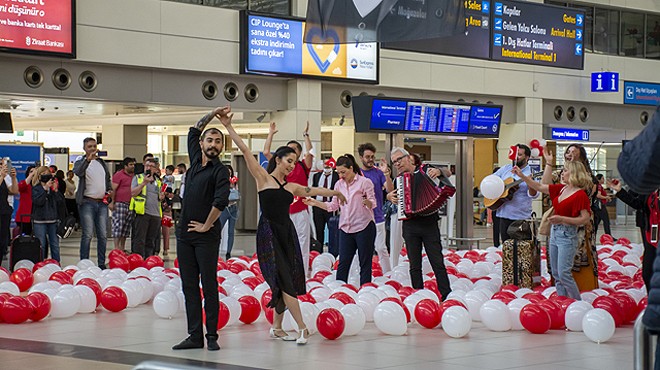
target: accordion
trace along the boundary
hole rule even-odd
[[[419,216],[428,216],[437,212],[445,204],[448,199],[454,195],[456,190],[449,180],[443,177],[440,183],[444,186],[438,186],[435,181],[422,171],[417,171],[413,173],[405,173],[397,178],[397,192],[398,200],[397,211],[399,220],[403,220]]]

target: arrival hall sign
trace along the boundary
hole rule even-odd
[[[493,34],[491,53],[492,60],[577,69],[583,69],[584,61],[583,41],[584,37],[584,13],[568,8],[551,6],[543,4],[513,1],[494,1],[492,5],[492,16]]]

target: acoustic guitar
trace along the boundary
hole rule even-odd
[[[519,185],[525,180],[519,179],[520,180],[515,180],[511,177],[503,180],[505,185],[504,190],[502,194],[499,198],[493,199],[488,198],[484,197],[484,206],[492,210],[496,210],[504,204],[513,198],[514,193],[519,189]],[[530,176],[534,179],[542,177],[543,173],[539,172]]]

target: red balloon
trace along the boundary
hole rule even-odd
[[[262,309],[266,310],[268,304],[272,299],[272,291],[269,289],[263,293],[263,294],[261,298],[261,305]]]
[[[622,237],[617,240],[617,243],[622,245],[624,246],[628,246],[632,243],[631,242],[628,238]]]
[[[394,280],[389,280],[384,284],[389,285],[396,289],[397,291],[401,289],[403,286],[402,284]]]
[[[42,267],[46,265],[47,264],[43,261],[41,261],[36,263],[35,263],[32,269],[32,272],[35,272]],[[7,273],[8,275],[10,274],[8,273]]]
[[[51,302],[49,298],[46,294],[39,292],[34,292],[27,295],[26,299],[31,308],[31,311],[29,319],[34,322],[40,321],[46,317],[50,313],[51,307]]]
[[[344,304],[354,304],[356,303],[354,299],[351,296],[344,292],[335,292],[329,296],[329,299],[335,299],[343,303]]]
[[[637,304],[633,298],[624,292],[614,292],[609,296],[619,302],[624,324],[627,323],[632,322],[636,319],[638,314],[637,309]]]
[[[259,263],[255,263],[250,267],[250,271],[254,273],[257,276],[261,276],[262,274]]]
[[[592,303],[593,308],[600,308],[605,310],[611,314],[615,322],[615,326],[618,327],[622,325],[624,321],[624,315],[620,307],[620,303],[612,297],[608,296],[598,296]]]
[[[60,262],[54,259],[50,258],[51,259],[46,259],[42,262],[45,262],[47,264],[54,264],[58,266],[60,266]]]
[[[97,305],[95,306],[97,307],[101,304],[102,296],[102,288],[100,284],[95,280],[91,278],[84,278],[80,280],[79,280],[77,284],[75,285],[84,285],[89,287],[94,291],[96,298]]]
[[[401,298],[401,300],[403,300],[414,293],[415,293],[416,290],[414,288],[407,286],[405,287],[401,287],[398,291],[398,293]]]
[[[321,281],[326,277],[333,274],[329,271],[318,271],[313,277],[313,278],[317,278],[321,279]]]
[[[51,275],[49,279],[51,281],[56,281],[63,285],[72,285],[73,283],[72,277],[67,274],[66,272],[62,271],[57,271]]]
[[[355,292],[356,294],[358,291],[358,289],[354,286],[350,284],[343,284],[342,287],[349,289]]]
[[[551,324],[550,329],[556,330],[564,328],[565,324],[565,311],[558,302],[547,299],[537,303],[550,315],[551,320]]]
[[[384,276],[382,269],[378,268],[380,269],[372,269],[372,276],[375,277],[379,277]]]
[[[416,321],[425,328],[432,329],[436,327],[440,324],[441,320],[440,311],[440,305],[433,300],[429,299],[421,299],[415,307],[414,312]]]
[[[267,320],[271,325],[273,324],[274,314],[274,309],[269,307],[267,307],[264,309],[264,313]]]
[[[13,272],[10,276],[10,281],[17,285],[20,291],[23,292],[27,291],[32,285],[34,281],[33,275],[31,271],[26,268],[19,268]]]
[[[540,147],[540,143],[539,140],[535,139],[532,139],[530,142],[530,147],[533,148],[538,148]]]
[[[19,324],[24,322],[28,320],[32,312],[32,309],[29,304],[27,300],[22,297],[18,296],[9,296],[4,302],[2,306],[2,315],[4,322],[11,324]]]
[[[73,278],[73,277],[78,270],[72,268],[70,269],[65,270],[63,271],[69,275],[69,276]]]
[[[118,268],[123,270],[126,272],[128,272],[130,268],[130,263],[127,257],[119,254],[111,258],[109,258],[109,266],[111,269],[114,268]]]
[[[260,314],[261,310],[260,304],[258,300],[253,296],[249,295],[242,296],[238,300],[242,308],[241,315],[239,320],[245,324],[250,324],[257,320]]]
[[[308,293],[304,295],[298,296],[298,300],[301,302],[308,302],[314,304],[316,303],[316,301],[312,295]]]
[[[222,303],[224,302],[219,302],[218,326],[218,330],[220,330],[226,326],[229,321],[230,317],[230,313],[229,309],[226,304]]]
[[[126,252],[122,251],[124,250],[116,249],[114,249],[110,251],[108,255],[108,258],[114,258],[118,256],[123,257],[127,257]]]
[[[441,318],[445,310],[453,306],[459,306],[464,308],[467,309],[467,308],[464,304],[459,301],[453,299],[449,299],[444,301],[440,304],[439,314]]]
[[[242,271],[246,270],[246,267],[241,263],[231,263],[233,264],[229,265],[228,270],[236,274],[240,273]]]
[[[518,286],[511,284],[503,286],[502,286],[501,290],[504,291],[510,291],[514,292],[518,290],[519,289]]]
[[[538,304],[532,303],[523,307],[520,312],[520,320],[523,327],[530,332],[536,334],[542,334],[547,332],[551,326],[551,316]]]
[[[334,340],[338,338],[343,334],[345,327],[345,322],[344,318],[341,313],[337,309],[331,308],[326,308],[320,312],[317,318],[317,328],[320,334],[327,339]]]
[[[179,257],[175,258],[174,262],[174,266],[175,268],[179,268],[179,265],[178,258]]]
[[[129,270],[133,270],[139,267],[143,267],[145,262],[143,257],[136,253],[132,253],[134,254],[131,254],[127,257],[129,262]]]
[[[107,310],[111,312],[119,312],[125,309],[128,303],[128,299],[125,292],[120,288],[115,286],[111,286],[102,291],[101,303],[103,307]]]
[[[378,284],[377,286],[376,284],[372,282],[370,282],[363,284],[360,288],[361,291],[364,288],[369,287],[378,288]]]
[[[496,293],[490,298],[504,301],[505,300],[509,300],[509,301],[517,298],[517,296],[513,293],[509,291],[501,291]]]
[[[399,299],[392,297],[388,297],[381,300],[381,302],[388,301],[394,302],[398,304],[404,311],[406,315],[407,323],[411,323],[411,314],[409,310],[405,304]]]
[[[161,257],[157,256],[153,255],[155,256],[151,256],[147,257],[144,264],[147,269],[150,270],[155,267],[164,267],[164,262]]]
[[[243,283],[250,287],[253,290],[259,285],[261,284],[258,278],[254,277],[248,277],[244,279],[243,278]]]
[[[546,300],[545,296],[542,295],[542,294],[535,292],[531,293],[524,294],[522,298],[526,299],[533,303],[538,303]]]

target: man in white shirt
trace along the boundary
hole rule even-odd
[[[82,235],[80,249],[80,259],[89,259],[90,248],[93,232],[96,231],[97,241],[97,258],[99,267],[104,269],[107,238],[108,207],[109,199],[112,195],[112,185],[109,171],[104,161],[98,156],[97,143],[94,138],[86,138],[83,142],[83,148],[85,152],[85,156],[77,160],[74,165],[73,171],[79,178],[79,185],[76,195],[76,200],[79,208],[82,230]]]

